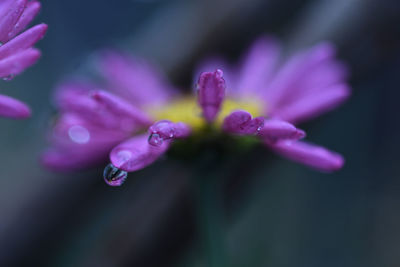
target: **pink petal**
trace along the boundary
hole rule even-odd
[[[151,126],[150,125],[149,131],[150,135],[148,140],[149,144],[155,146],[159,146],[166,140],[171,140],[177,138],[187,138],[191,133],[191,128],[183,122],[174,123],[170,121],[166,120],[162,120],[157,122]]]
[[[20,101],[10,97],[4,95],[0,95],[0,116],[16,119],[23,119],[29,117],[30,117],[31,113],[30,109],[27,105]]]
[[[41,55],[40,51],[36,49],[32,48],[30,48],[17,53],[4,59],[0,60],[0,77],[14,77],[14,76],[19,74],[25,70],[27,68],[32,65],[38,60]]]
[[[285,121],[274,119],[266,119],[263,126],[258,134],[264,141],[272,144],[279,140],[286,139],[297,140],[305,137],[305,132],[297,128],[293,125]]]
[[[125,117],[130,118],[135,121],[135,123],[142,125],[151,125],[152,121],[149,116],[139,109],[135,107],[126,101],[112,94],[105,91],[98,90],[92,93],[92,97],[100,104],[102,105],[108,110],[117,116]]]
[[[335,108],[347,100],[350,95],[350,89],[347,85],[343,84],[338,84],[317,93],[312,94],[299,99],[299,100],[290,105],[281,108],[270,114],[273,117],[279,118],[283,120],[288,121],[295,124],[314,118],[322,114]]]
[[[110,93],[97,89],[96,85],[85,83],[80,83],[68,82],[61,85],[60,84],[56,97],[57,104],[62,111],[77,114],[83,119],[84,119],[92,124],[100,126],[105,129],[110,129],[121,130],[125,132],[134,132],[140,128],[147,127],[153,123],[148,116],[143,112],[124,100]]]
[[[218,69],[222,69],[224,73],[224,79],[228,85],[232,86],[236,84],[236,77],[238,76],[235,70],[222,58],[215,56],[214,57],[208,58],[202,61],[196,66],[194,74],[193,81],[197,81],[200,76],[203,72],[207,72],[212,71]],[[236,88],[229,87],[225,89],[227,94],[236,93]]]
[[[303,76],[303,78],[299,84],[297,89],[298,93],[293,96],[292,102],[296,101],[298,98],[324,90],[328,87],[342,83],[346,80],[349,74],[349,71],[347,66],[340,62],[332,60],[321,65],[314,69],[307,75]]]
[[[0,1],[0,18],[3,18],[8,11],[9,11],[10,5],[16,0],[4,0]]]
[[[55,101],[55,105],[63,111],[68,111],[68,106],[78,99],[83,97],[84,98],[90,96],[90,92],[94,90],[98,90],[99,88],[97,85],[89,82],[75,81],[64,81],[56,87],[54,101]]]
[[[73,170],[82,169],[87,167],[105,163],[109,153],[115,145],[126,139],[129,135],[119,131],[113,131],[93,126],[93,124],[88,123],[80,118],[75,114],[66,113],[61,115],[57,120],[55,125],[51,133],[48,137],[52,147],[42,154],[42,163],[48,168],[56,170]]]
[[[295,102],[307,91],[302,85],[307,78],[313,76],[316,70],[331,61],[335,53],[334,48],[330,43],[321,43],[307,51],[303,51],[299,52],[290,58],[280,69],[273,80],[272,80],[264,94],[264,97],[268,104],[267,110],[274,111],[279,108],[279,107],[292,101]]]
[[[108,82],[111,90],[124,97],[128,98],[130,102],[138,106],[151,105],[158,105],[166,103],[175,93],[162,74],[162,73],[147,63],[143,61],[131,58],[131,56],[111,51],[105,51],[100,58],[100,70],[105,78]]]
[[[0,41],[1,43],[5,43],[13,37],[9,35],[12,30],[13,30],[14,26],[17,22],[22,14],[26,6],[27,2],[27,0],[16,0],[11,2],[11,3],[8,7],[4,7],[6,11],[7,12],[1,14],[0,21]]]
[[[47,30],[48,26],[45,24],[40,24],[31,28],[14,38],[10,41],[1,46],[0,47],[0,59],[3,59],[19,51],[24,50],[31,47],[32,46],[43,37]]]
[[[248,135],[254,135],[263,127],[264,119],[263,117],[252,118],[251,114],[245,111],[239,110],[233,112],[224,119],[222,128],[225,132],[237,134]]]
[[[24,29],[34,18],[40,10],[41,6],[41,5],[38,1],[32,0],[34,1],[29,1],[26,8],[22,14],[12,30],[7,36],[11,39],[14,37]]]
[[[279,56],[279,50],[280,48],[276,40],[270,37],[262,37],[254,42],[245,56],[242,60],[241,68],[237,85],[238,89],[242,95],[256,95],[264,89],[273,72]]]
[[[328,150],[322,147],[307,143],[306,142],[285,140],[287,141],[280,141],[274,144],[268,144],[269,147],[279,154],[292,160],[316,169],[321,171],[330,172],[336,171],[342,168],[344,164],[344,159],[341,155],[334,152]]]
[[[153,146],[148,143],[148,137],[147,133],[142,135],[136,136],[120,144],[113,149],[110,154],[110,159],[112,164],[116,167],[125,171],[130,172],[142,169],[156,161],[159,157],[165,153],[169,147],[169,142],[165,142],[160,146]]]
[[[53,145],[60,148],[70,149],[84,147],[89,150],[96,150],[104,146],[115,145],[130,136],[130,135],[122,131],[106,129],[93,124],[83,119],[76,114],[70,113],[62,113],[60,117],[58,118],[49,138]]]
[[[218,69],[214,72],[206,72],[201,74],[199,78],[197,87],[198,97],[198,102],[202,109],[203,115],[208,122],[213,122],[220,110],[222,102],[224,98],[225,94],[225,81],[222,76],[223,76],[222,70]]]

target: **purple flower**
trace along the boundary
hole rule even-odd
[[[335,108],[344,102],[350,95],[350,89],[346,82],[348,71],[346,66],[335,59],[335,50],[333,45],[329,43],[321,43],[309,49],[296,53],[283,63],[279,56],[280,47],[277,41],[269,37],[262,37],[255,41],[243,58],[238,66],[229,66],[223,59],[213,58],[205,61],[200,65],[199,70],[206,69],[223,68],[230,92],[229,93],[233,97],[239,99],[253,98],[259,101],[263,110],[261,115],[265,118],[264,125],[257,134],[266,146],[279,154],[292,160],[322,171],[329,172],[342,168],[344,161],[342,156],[318,146],[299,140],[305,137],[305,133],[297,129],[294,125],[319,116]],[[242,134],[249,130],[249,122],[256,123],[249,113],[245,111],[231,113],[224,121],[224,129],[232,133]],[[254,134],[254,128],[250,128],[250,132]]]
[[[258,140],[267,147],[288,158],[319,170],[328,172],[340,169],[344,163],[343,157],[338,154],[300,140],[305,137],[305,132],[294,125],[305,120],[313,118],[336,107],[349,96],[350,90],[344,81],[347,74],[346,67],[334,58],[334,49],[332,45],[323,43],[294,55],[285,62],[279,62],[279,46],[275,40],[263,37],[255,42],[244,57],[238,67],[228,66],[223,60],[214,58],[201,64],[198,72],[197,95],[178,95],[176,90],[167,83],[161,73],[146,63],[115,52],[105,52],[100,56],[99,68],[106,82],[104,87],[109,90],[99,89],[96,84],[69,82],[62,84],[57,90],[56,101],[60,114],[49,137],[52,145],[43,155],[43,163],[52,169],[65,170],[78,169],[104,162],[108,156],[111,163],[105,170],[104,175],[106,182],[113,186],[122,184],[128,172],[139,170],[151,164],[164,154],[173,144],[175,139],[201,138],[211,130],[218,135],[222,132],[229,134],[247,136]]]
[[[47,25],[41,24],[35,26],[23,32],[22,32],[33,19],[40,10],[40,2],[33,0],[5,0],[0,2],[0,79],[9,80],[22,72],[37,61],[41,54],[40,51],[32,47],[35,43],[43,37],[47,29]],[[0,116],[19,119],[29,117],[31,112],[28,106],[18,100],[6,96],[0,95]]]

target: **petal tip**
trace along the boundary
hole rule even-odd
[[[213,72],[205,72],[201,73],[197,84],[198,102],[201,107],[205,118],[209,123],[213,122],[217,115],[221,107],[221,105],[225,95],[225,81],[223,78],[223,71],[220,69],[218,69]]]

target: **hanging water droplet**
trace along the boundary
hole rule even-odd
[[[111,186],[121,186],[127,178],[128,174],[127,172],[119,169],[112,164],[110,162],[105,168],[103,174],[104,179],[107,184]]]
[[[152,133],[149,137],[148,142],[150,145],[157,146],[161,146],[163,142],[163,138],[158,134],[156,133]]]

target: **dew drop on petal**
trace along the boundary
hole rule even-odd
[[[223,74],[223,71],[221,69],[217,69],[215,72],[216,78],[219,78],[217,79],[222,78]]]
[[[156,133],[154,133],[150,135],[148,141],[149,144],[155,146],[161,146],[163,142],[163,138],[158,134]]]
[[[121,163],[124,162],[125,162],[131,159],[132,155],[132,153],[128,150],[120,150],[117,154],[118,159]]]
[[[128,174],[127,172],[119,169],[112,164],[110,162],[105,168],[103,174],[104,181],[109,185],[112,186],[121,186],[127,178]]]
[[[89,142],[90,140],[90,133],[85,127],[78,125],[73,125],[73,126],[69,128],[68,133],[69,136],[72,141],[78,144],[85,144]]]

